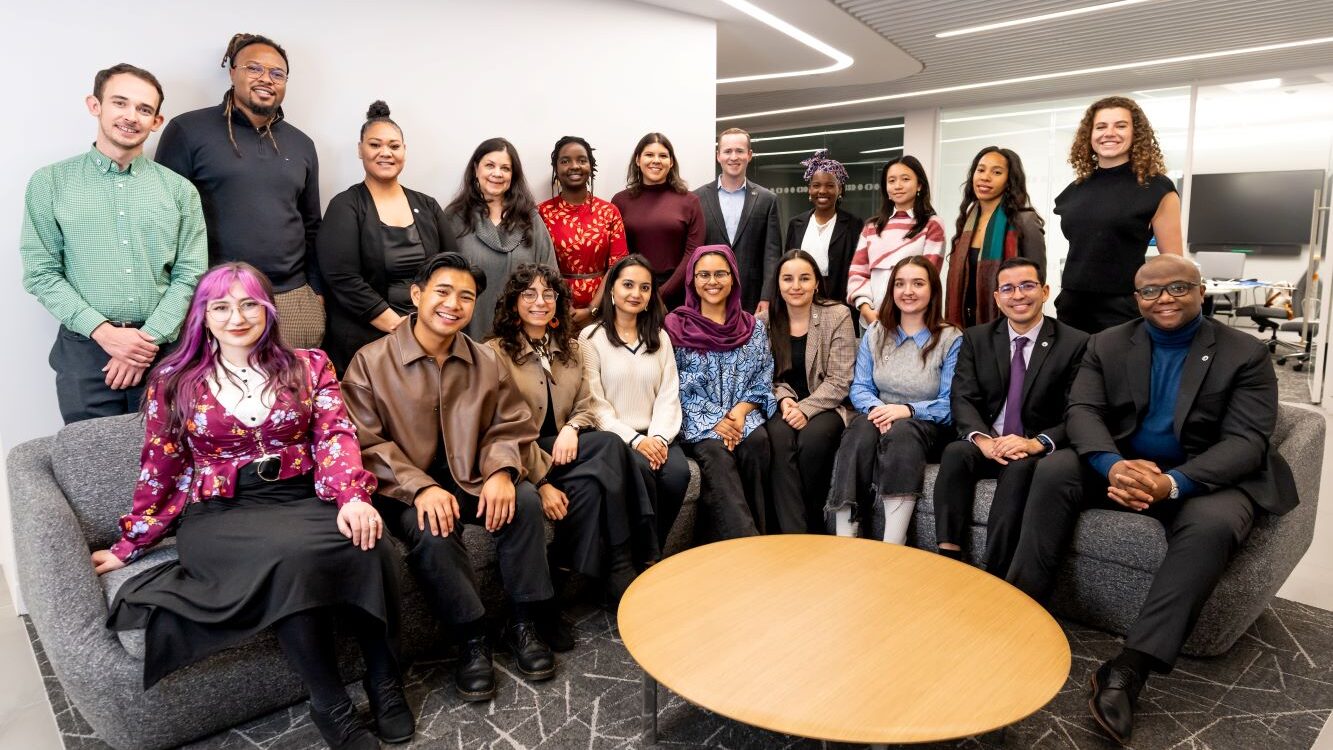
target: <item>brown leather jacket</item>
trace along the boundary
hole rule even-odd
[[[490,349],[458,333],[442,366],[425,352],[413,334],[415,313],[393,332],[362,348],[353,358],[342,381],[343,397],[358,434],[364,466],[379,478],[379,494],[411,504],[421,490],[439,484],[425,471],[434,460],[442,431],[449,468],[460,488],[476,496],[487,478],[496,471],[512,469],[517,482],[526,476],[525,452],[538,433],[529,408],[510,378],[509,370]],[[544,475],[550,459],[535,466]]]

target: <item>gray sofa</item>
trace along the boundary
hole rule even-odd
[[[56,435],[24,443],[10,451],[8,467],[18,572],[22,595],[55,674],[69,698],[99,739],[122,750],[170,747],[202,737],[304,699],[306,693],[269,632],[169,676],[145,693],[142,688],[143,631],[113,633],[105,628],[108,606],[119,586],[132,575],[175,557],[171,539],[127,567],[99,578],[91,569],[89,550],[104,549],[117,539],[117,518],[128,510],[138,469],[144,428],[137,416],[98,419],[67,426]],[[399,554],[403,588],[401,646],[407,659],[442,649],[442,634]],[[493,541],[480,527],[468,525],[463,533],[487,603],[498,604],[501,596]],[[671,553],[689,546],[693,538],[698,475],[694,469],[690,490],[666,546]],[[361,665],[349,639],[339,638],[344,674],[350,681],[360,676]]]
[[[1264,610],[1309,547],[1313,537],[1324,451],[1325,418],[1309,407],[1283,403],[1272,439],[1274,448],[1292,468],[1300,500],[1298,507],[1281,517],[1260,513],[1250,536],[1232,562],[1203,611],[1183,651],[1190,656],[1215,656],[1227,651]],[[1125,512],[1095,509],[1081,515],[1050,606],[1057,615],[1123,636],[1135,619],[1167,549],[1163,526],[1152,518]],[[972,521],[969,555],[975,563],[985,543],[985,524],[994,490],[994,479],[979,483]],[[918,503],[909,542],[922,549],[936,548],[934,510],[929,500]],[[923,494],[932,497],[937,466],[929,467]]]

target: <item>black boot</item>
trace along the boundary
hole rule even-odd
[[[638,572],[634,566],[630,543],[614,546],[610,551],[609,569],[606,581],[607,594],[609,601],[613,606],[618,605],[619,601],[629,586],[637,576]]]
[[[378,737],[383,742],[391,744],[406,742],[415,735],[415,723],[400,681],[394,678],[373,681],[367,675],[363,680],[363,686],[368,698]]]
[[[558,599],[551,599],[546,602],[535,620],[539,637],[555,652],[566,652],[572,650],[576,644],[570,623],[564,618]]]
[[[505,644],[514,656],[518,670],[528,681],[540,681],[549,679],[555,674],[555,659],[550,649],[541,639],[533,622],[529,620],[515,620],[505,631]]]
[[[485,635],[476,635],[459,644],[458,659],[455,670],[456,688],[460,696],[467,701],[484,701],[492,699],[495,694],[495,681],[491,646]]]
[[[350,699],[345,699],[326,710],[319,710],[311,703],[310,714],[312,721],[331,750],[378,750],[379,744],[375,737],[370,733],[358,715]]]

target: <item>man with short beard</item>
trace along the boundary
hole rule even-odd
[[[197,282],[207,265],[207,247],[199,196],[189,182],[143,156],[144,142],[161,124],[162,86],[149,71],[123,63],[98,72],[85,105],[100,125],[91,150],[38,170],[28,183],[20,249],[24,270],[23,285],[62,323],[48,361],[55,371],[59,407],[65,423],[138,411],[146,370],[162,356],[162,347],[176,338]]]
[[[290,72],[286,51],[270,38],[252,34],[235,34],[227,45],[222,64],[229,67],[232,86],[218,105],[182,114],[165,127],[156,160],[193,182],[199,192],[207,220],[210,262],[245,261],[262,270],[274,286],[283,335],[290,345],[306,349],[321,345],[325,322],[315,244],[320,222],[317,151],[311,138],[285,121],[282,107]]]

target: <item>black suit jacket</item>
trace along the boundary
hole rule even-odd
[[[825,276],[826,287],[820,292],[828,299],[846,303],[849,267],[865,221],[842,209],[837,209],[829,245],[828,270]],[[786,229],[786,250],[799,249],[813,213],[811,209],[791,219]]]
[[[1174,413],[1174,430],[1187,457],[1176,469],[1211,492],[1232,486],[1241,489],[1260,507],[1279,515],[1298,505],[1294,483],[1285,460],[1268,449],[1278,410],[1277,380],[1265,345],[1252,336],[1205,317],[1195,337],[1185,361]],[[1091,337],[1083,363],[1075,379],[1066,416],[1069,441],[1082,457],[1102,450],[1134,458],[1129,440],[1145,418],[1150,403],[1152,345],[1142,319],[1112,327]]]
[[[781,253],[782,243],[776,196],[769,190],[747,179],[745,198],[734,242],[728,237],[718,195],[717,179],[693,191],[703,205],[707,235],[703,244],[722,244],[731,247],[739,266],[743,308],[752,313],[760,300],[771,300],[775,292],[774,276],[776,263]]]
[[[1005,404],[1009,389],[1011,354],[1008,319],[1001,317],[994,321],[969,328],[965,331],[957,362],[951,393],[952,416],[959,435],[964,438],[974,432],[992,435],[992,426]],[[1028,345],[1032,347],[1024,383],[1021,413],[1026,438],[1045,433],[1059,448],[1067,444],[1064,417],[1071,386],[1084,354],[1088,338],[1087,334],[1048,316],[1044,318],[1037,340]]]

